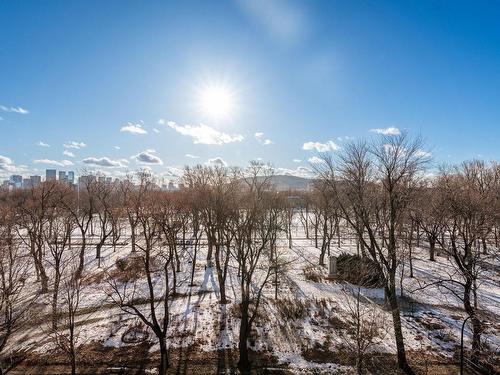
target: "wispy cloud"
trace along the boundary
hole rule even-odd
[[[136,155],[135,155],[131,157],[137,161],[135,162],[141,163],[139,164],[156,165],[163,165],[163,163],[162,159],[155,155],[154,156],[155,150],[148,149],[150,150],[143,151]]]
[[[64,144],[63,145],[64,148],[73,149],[79,149],[83,148],[87,146],[85,143],[81,142],[74,141],[70,141]]]
[[[270,145],[274,143],[272,140],[265,138],[264,137],[264,133],[262,132],[256,132],[254,135],[255,139],[262,145]]]
[[[317,142],[312,142],[312,141],[304,143],[302,147],[303,150],[316,150],[317,152],[321,152],[336,151],[340,149],[340,146],[339,146],[334,142],[330,140],[325,143]]]
[[[371,132],[374,132],[378,134],[389,135],[398,135],[401,133],[399,129],[395,127],[388,127],[386,128],[378,128],[370,129]]]
[[[433,153],[422,150],[417,150],[419,151],[416,151],[415,155],[419,157],[427,158],[431,158]],[[480,155],[478,155],[478,157],[483,157]]]
[[[42,141],[38,141],[36,145],[42,147],[50,147],[50,145]]]
[[[227,162],[220,157],[217,157],[209,159],[205,164],[207,165],[214,166],[226,167],[227,166]]]
[[[116,146],[113,146],[114,149],[119,150],[120,150],[120,146],[114,145]]]
[[[192,154],[187,153],[189,154],[185,154],[186,157],[193,159],[197,159],[200,157]]]
[[[28,114],[29,112],[28,110],[21,107],[16,107],[12,106],[8,107],[3,105],[0,105],[0,110],[4,112],[8,112],[22,114]]]
[[[159,133],[160,131],[160,130],[156,128],[151,129],[154,131],[152,132]]]
[[[324,163],[324,160],[319,157],[315,156],[313,156],[308,159],[308,161],[309,163],[314,164],[320,164]]]
[[[355,138],[348,136],[339,136],[338,138],[337,136],[337,140],[342,142],[343,141],[347,141],[352,140]]]
[[[63,153],[63,155],[70,157],[75,157],[74,153],[68,150],[64,150]]]
[[[297,3],[284,0],[275,0],[271,1],[263,0],[238,0],[237,2],[245,13],[257,23],[262,26],[269,32],[271,36],[282,42],[290,44],[295,42],[303,38],[308,28],[304,11],[300,9]]]
[[[243,135],[238,134],[232,135],[219,131],[213,128],[203,124],[196,126],[189,125],[181,126],[172,121],[168,121],[166,125],[173,129],[177,132],[183,135],[191,137],[193,139],[193,143],[198,144],[209,144],[220,145],[228,143],[236,142],[240,142],[244,139]]]
[[[99,157],[101,158],[93,157],[89,157],[84,159],[83,158],[82,162],[88,165],[106,167],[125,167],[123,161],[119,160],[113,160],[107,157]]]
[[[34,162],[32,163],[38,164],[42,164],[56,166],[71,166],[75,164],[72,161],[68,160],[62,160],[60,161],[48,159],[37,159],[32,161]]]
[[[293,162],[296,163],[300,163],[303,161],[300,159],[293,159]]]
[[[141,124],[137,123],[133,124],[135,123],[128,122],[126,126],[121,127],[120,131],[122,132],[126,132],[137,135],[142,135],[147,134],[147,132],[143,127]]]

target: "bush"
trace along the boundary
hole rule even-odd
[[[116,280],[120,282],[128,282],[136,280],[145,273],[144,262],[141,256],[130,256],[123,258],[117,259],[115,263],[116,268],[111,272],[111,277]]]
[[[281,299],[277,301],[276,306],[281,317],[282,317],[286,320],[298,320],[302,319],[308,315],[308,308],[310,307],[310,303],[307,301],[303,301],[299,299],[295,299],[293,300],[285,298],[286,299]]]
[[[376,263],[371,259],[366,257],[362,257],[345,253],[341,253],[337,259],[337,266],[338,278],[353,284],[371,288],[383,287],[384,285],[383,278],[378,271]]]
[[[322,276],[321,272],[316,269],[316,267],[310,266],[303,269],[303,272],[306,279],[307,280],[314,282],[321,282],[322,280]]]

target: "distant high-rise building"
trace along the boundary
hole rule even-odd
[[[56,180],[56,176],[57,172],[55,169],[47,169],[46,172],[46,181],[54,181]]]
[[[32,175],[34,176],[30,176],[31,184],[31,186],[35,187],[41,183],[41,176],[37,175]]]
[[[24,178],[22,183],[22,187],[25,189],[30,188],[32,187],[32,183],[30,178]]]
[[[74,178],[74,171],[68,171],[67,176],[67,180],[70,184],[74,184],[75,183]]]
[[[59,181],[62,182],[66,182],[67,180],[67,176],[65,171],[59,171]]]
[[[96,177],[92,175],[87,175],[85,176],[80,176],[78,179],[79,190],[80,189],[87,189],[88,186],[91,182],[96,180]]]
[[[13,175],[10,177],[10,181],[13,186],[17,188],[21,188],[22,186],[23,179],[21,175]]]

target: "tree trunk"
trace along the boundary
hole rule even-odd
[[[399,304],[397,299],[395,287],[386,287],[385,289],[388,300],[390,305],[392,316],[397,352],[398,365],[406,374],[411,375],[415,375],[408,363],[406,356],[404,341],[401,322]]]
[[[241,310],[241,319],[239,337],[239,343],[238,347],[239,351],[239,359],[238,366],[241,372],[244,373],[248,372],[250,369],[250,362],[248,356],[248,334],[250,330],[249,327],[249,318],[248,313],[249,305],[249,301],[243,300],[240,306]]]
[[[429,260],[431,261],[435,261],[435,249],[436,239],[433,235],[429,235],[428,237],[430,249],[429,247]]]
[[[165,338],[160,338],[160,360],[159,371],[159,375],[165,375],[167,374],[167,370],[169,366],[168,352]]]
[[[75,273],[75,277],[76,279],[80,278],[83,272],[84,268],[84,260],[86,244],[86,237],[83,231],[82,233],[82,243],[79,254],[79,262],[78,267]]]
[[[131,225],[131,252],[136,252],[136,240],[135,225]]]
[[[193,286],[194,281],[194,277],[196,265],[197,255],[198,239],[195,234],[195,242],[193,250],[193,257],[192,264],[191,275],[190,286]]]
[[[470,297],[472,289],[473,280],[467,280],[464,286],[464,308],[467,313],[470,317],[472,325],[472,362],[477,364],[479,360],[480,352],[480,341],[482,328],[480,320],[477,317],[476,312],[471,302]]]
[[[46,272],[42,262],[43,257],[43,253],[40,245],[39,247],[38,245],[37,253],[34,258],[40,277],[41,285],[41,293],[47,293],[48,291],[48,285],[49,279]]]
[[[220,294],[220,303],[222,304],[226,304],[227,302],[226,296],[225,281],[225,276],[222,268],[221,259],[222,254],[221,253],[221,247],[223,247],[219,244],[216,244],[215,256],[215,260],[218,279]]]

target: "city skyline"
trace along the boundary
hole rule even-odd
[[[403,131],[423,136],[436,164],[474,159],[498,160],[499,119],[500,52],[497,47],[500,40],[499,8],[485,3],[391,3],[383,1],[372,4],[357,2],[333,3],[282,1],[240,1],[209,3],[198,1],[178,3],[150,2],[144,4],[109,2],[62,3],[4,2],[0,5],[0,29],[4,39],[0,54],[0,66],[3,76],[0,97],[0,179],[15,174],[43,174],[46,168],[72,169],[79,173],[101,171],[116,178],[141,168],[150,168],[158,176],[172,178],[180,174],[184,165],[203,164],[242,166],[254,159],[272,163],[279,174],[309,175],[317,151],[339,151],[347,141],[375,137],[378,133],[393,134]]]

